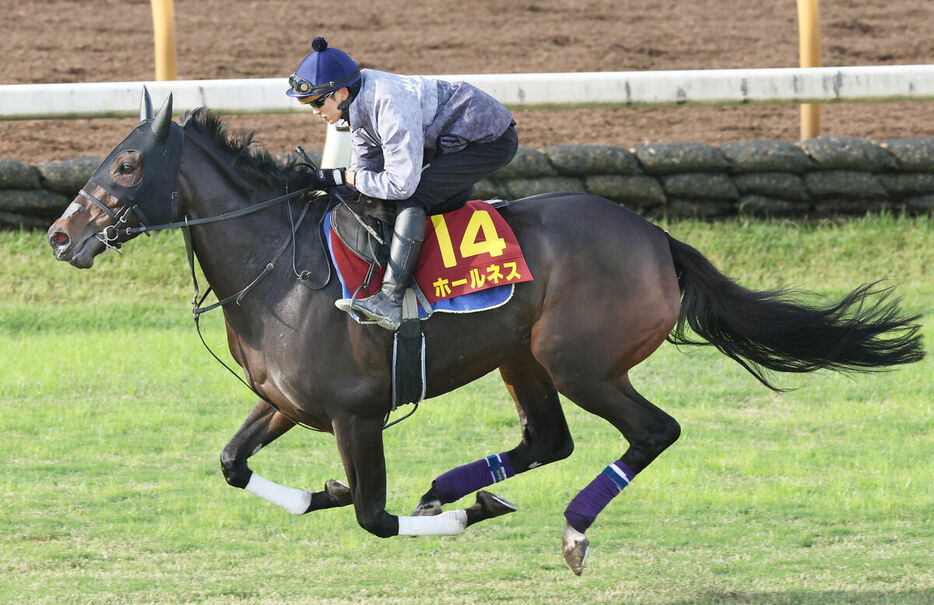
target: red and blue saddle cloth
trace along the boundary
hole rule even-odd
[[[427,319],[433,312],[467,313],[487,310],[501,306],[511,299],[515,284],[533,279],[512,229],[492,205],[484,201],[474,200],[451,212],[427,217],[425,238],[414,275],[418,290],[420,319]],[[344,295],[349,298],[355,291],[359,299],[368,295],[363,288],[358,289],[367,277],[369,265],[344,245],[331,226],[329,213],[325,218],[323,227]],[[378,268],[370,282],[370,293],[375,293],[381,285],[384,268]]]

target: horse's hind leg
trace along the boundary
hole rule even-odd
[[[428,515],[440,513],[442,504],[453,502],[470,493],[514,475],[568,457],[573,449],[573,443],[560,404],[557,391],[548,372],[528,353],[509,361],[500,368],[501,375],[516,404],[522,428],[522,440],[516,448],[453,469],[441,475],[433,481],[431,489],[422,497],[413,514]],[[490,495],[480,492],[477,505],[468,509],[468,522],[471,523],[516,510],[511,505],[493,500]]]
[[[582,571],[589,544],[585,533],[597,516],[624,487],[680,436],[680,426],[673,418],[640,395],[631,385],[627,375],[601,383],[584,381],[562,390],[569,398],[586,410],[607,420],[619,430],[630,445],[621,458],[609,465],[571,501],[565,512],[567,524],[563,539],[565,558],[570,568],[579,575]]]
[[[244,489],[294,514],[299,515],[315,510],[351,504],[349,488],[341,483],[331,480],[326,483],[324,491],[312,493],[292,488],[288,488],[267,480],[250,470],[247,464],[247,459],[293,427],[294,423],[271,407],[267,402],[260,400],[251,412],[241,427],[225,447],[221,455],[221,464],[227,482],[232,486]]]

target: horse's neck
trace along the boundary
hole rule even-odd
[[[291,226],[280,204],[266,209],[232,219],[191,227],[192,244],[205,277],[220,299],[237,293],[259,276],[276,253],[291,237]],[[205,218],[244,208],[248,206],[280,195],[285,192],[263,191],[249,184],[247,179],[238,176],[222,156],[211,153],[202,146],[187,144],[179,172],[180,196],[180,208],[188,218]],[[261,283],[243,300],[249,304],[269,302],[270,298],[282,297],[281,292]],[[282,255],[279,264],[285,265]]]

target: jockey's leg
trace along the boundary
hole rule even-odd
[[[390,251],[390,259],[380,291],[370,297],[355,300],[348,298],[339,299],[335,304],[342,311],[362,314],[376,321],[382,327],[394,331],[401,325],[402,300],[411,280],[424,237],[425,215],[442,213],[462,206],[469,198],[474,184],[509,163],[516,153],[518,142],[514,127],[510,127],[502,136],[492,142],[467,144],[461,151],[444,153],[434,156],[421,173],[418,187],[409,199],[396,201],[397,212]]]
[[[518,140],[514,127],[510,127],[506,132],[497,139],[486,143],[471,143],[459,151],[436,155],[422,173],[419,185],[412,198],[421,202],[430,214],[438,214],[459,208],[471,198],[473,186],[482,179],[489,177],[509,163],[515,155],[518,147]]]
[[[402,320],[402,303],[405,291],[409,287],[424,239],[426,216],[424,208],[417,202],[405,199],[397,204],[397,211],[390,250],[390,259],[385,272],[381,289],[374,295],[359,300],[341,299],[336,304],[342,310],[361,313],[369,318],[377,321],[380,326],[393,331],[398,329]]]

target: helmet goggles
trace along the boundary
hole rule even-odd
[[[355,81],[360,73],[359,67],[346,77],[339,81],[332,81],[316,84],[309,80],[294,73],[289,76],[289,85],[295,96],[302,97],[314,95],[322,95],[336,90]]]

